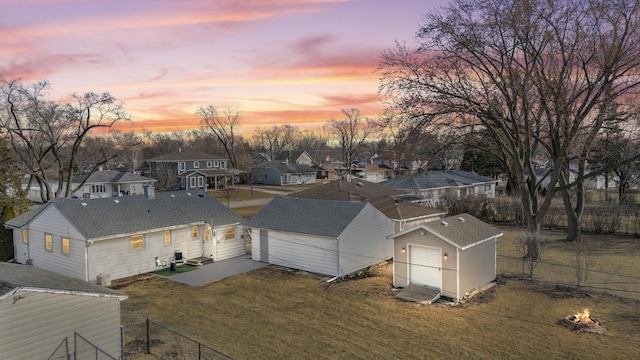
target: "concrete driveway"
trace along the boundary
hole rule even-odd
[[[200,266],[198,269],[170,276],[166,277],[170,280],[192,286],[199,286],[218,281],[231,276],[244,273],[256,269],[269,265],[268,263],[253,261],[249,255],[241,256],[212,263]]]

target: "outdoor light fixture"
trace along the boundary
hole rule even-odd
[[[448,257],[448,253],[445,252],[443,256],[444,259],[446,260]]]
[[[403,253],[407,252],[406,251],[405,247],[402,247],[401,252]]]

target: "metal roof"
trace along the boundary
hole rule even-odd
[[[217,226],[242,222],[243,219],[208,194],[188,191],[177,191],[173,192],[157,192],[152,200],[143,195],[81,200],[58,198],[38,208],[14,218],[5,224],[9,227],[22,228],[50,207],[57,209],[67,220],[74,227],[84,236],[84,240],[97,239],[126,234],[133,234],[151,230],[200,223],[206,223]]]
[[[337,238],[355,218],[368,204],[364,202],[357,202],[311,199],[285,197],[277,197],[272,200],[247,222],[247,226],[258,228],[267,229]]]
[[[0,300],[21,290],[48,292],[55,292],[72,293],[85,295],[115,297],[121,300],[127,299],[128,296],[122,293],[78,279],[72,278],[37,268],[33,266],[8,263],[0,263]]]

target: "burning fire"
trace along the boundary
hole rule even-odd
[[[585,308],[582,313],[578,312],[578,313],[574,315],[573,321],[577,323],[584,324],[588,324],[593,323],[593,321],[590,317],[590,313],[589,309]]]

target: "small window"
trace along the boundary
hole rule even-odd
[[[199,161],[194,161],[193,166],[193,168],[199,168]]]
[[[171,244],[171,231],[169,230],[165,230],[164,233],[164,245],[166,246],[170,246]]]
[[[52,252],[53,250],[53,248],[52,235],[47,233],[45,235],[45,248],[46,250]]]
[[[198,177],[197,181],[198,183],[198,188],[203,188],[204,186],[204,178],[202,177]]]
[[[214,167],[218,168],[219,166],[219,161],[213,161],[213,167]]]
[[[192,238],[197,239],[199,234],[198,233],[198,226],[193,226],[192,229]]]
[[[195,188],[196,186],[196,178],[194,177],[190,177],[189,180],[189,188]]]
[[[22,240],[24,244],[28,243],[28,229],[22,229]]]
[[[179,170],[181,171],[185,171],[186,169],[186,162],[179,162]]]
[[[209,227],[205,227],[204,230],[204,239],[205,241],[209,241],[210,239],[210,229]]]
[[[229,227],[225,228],[225,240],[235,240],[236,238],[236,227]]]
[[[70,253],[70,242],[68,238],[62,238],[61,243],[62,249],[62,253],[66,255],[69,255]]]
[[[131,249],[143,249],[144,247],[144,235],[135,235],[131,236]]]
[[[207,168],[211,168],[213,166],[213,162],[211,161],[207,161]]]
[[[226,169],[226,161],[221,161],[220,164],[220,169]]]

